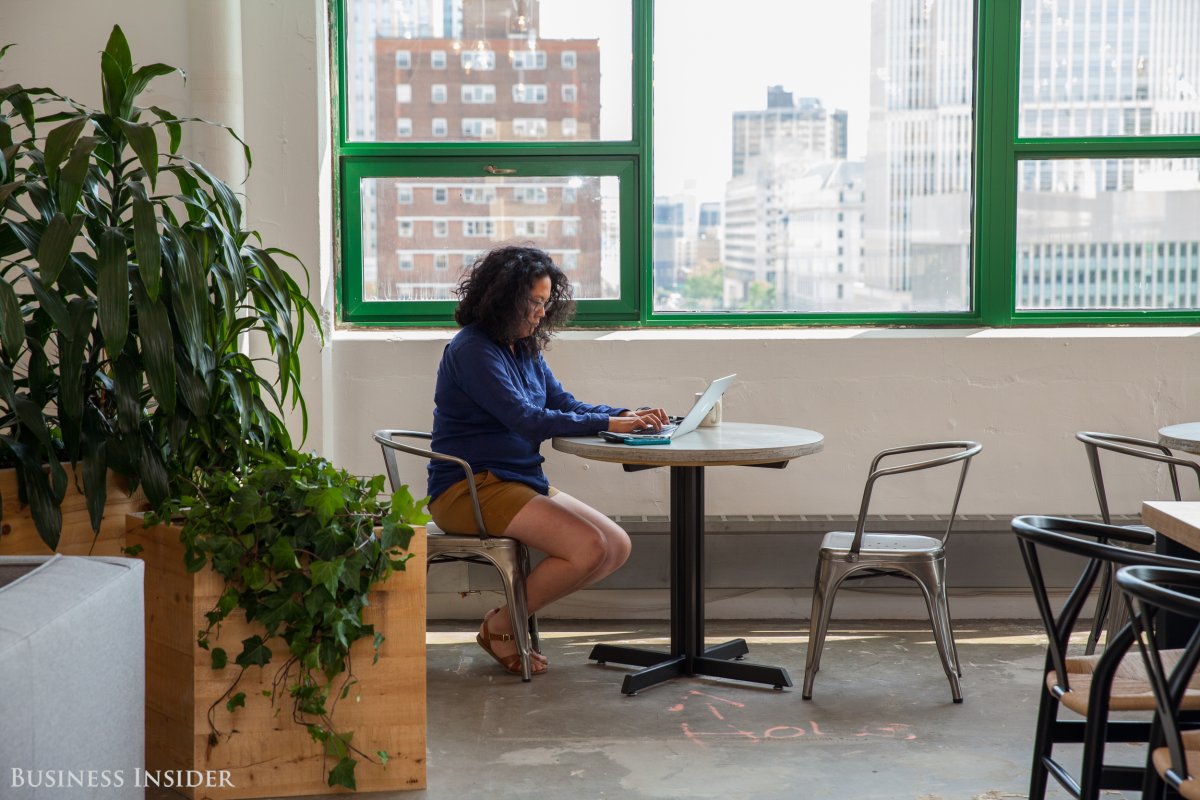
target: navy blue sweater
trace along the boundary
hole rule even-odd
[[[540,353],[534,356],[511,350],[471,324],[461,329],[444,349],[436,379],[432,450],[467,460],[475,472],[486,470],[500,478],[527,484],[546,495],[549,485],[541,467],[540,443],[555,436],[589,435],[607,429],[609,417],[626,409],[578,402],[555,378]],[[461,468],[450,462],[432,460],[428,468],[428,491],[431,501],[463,477]]]

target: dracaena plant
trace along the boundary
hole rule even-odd
[[[163,63],[135,67],[122,29],[114,27],[101,57],[102,110],[91,109],[48,88],[11,85],[0,89],[0,460],[17,468],[22,502],[29,504],[41,538],[54,549],[61,530],[60,506],[69,480],[59,461],[79,462],[92,525],[98,531],[106,493],[105,473],[110,468],[140,482],[153,505],[164,503],[196,470],[238,465],[262,451],[283,451],[292,446],[280,415],[297,406],[306,429],[297,351],[309,321],[319,330],[318,317],[303,288],[281,267],[278,258],[296,259],[285,251],[263,246],[259,235],[246,229],[235,191],[209,170],[182,154],[181,137],[187,123],[213,124],[137,103],[150,81],[180,71]],[[247,335],[265,338],[273,356],[264,376],[240,344]]]

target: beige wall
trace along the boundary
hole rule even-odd
[[[708,513],[849,513],[855,510],[867,462],[879,448],[920,439],[975,438],[986,445],[969,481],[962,510],[976,513],[1091,512],[1095,509],[1081,448],[1071,437],[1080,428],[1149,435],[1163,424],[1200,419],[1200,332],[1196,329],[1081,329],[1062,331],[921,331],[897,330],[575,332],[563,336],[548,357],[559,377],[581,398],[626,404],[654,403],[681,410],[709,378],[735,371],[740,375],[727,400],[725,418],[804,426],[826,434],[826,451],[779,471],[727,469],[710,474]],[[313,300],[332,317],[332,246],[324,11],[322,0],[256,0],[240,5],[244,133],[256,162],[246,187],[249,224],[263,233],[265,242],[298,253],[313,276]],[[434,371],[448,332],[371,333],[335,331],[322,350],[313,341],[303,355],[311,427],[309,444],[355,472],[378,472],[379,457],[368,436],[375,426],[429,426]],[[137,62],[163,61],[187,68],[198,85],[218,67],[190,57],[198,25],[229,25],[228,18],[175,1],[123,0],[82,4],[72,0],[6,0],[0,7],[0,39],[19,43],[3,61],[2,81],[52,85],[94,103],[98,95],[98,56],[113,21],[124,25]],[[624,474],[618,468],[559,455],[546,447],[548,469],[555,484],[614,514],[664,513],[667,488],[664,474]],[[881,498],[880,512],[940,512],[942,491],[922,483]],[[185,114],[194,100],[178,77],[158,80],[153,101]],[[1161,492],[1162,480],[1151,477],[1120,486],[1115,511],[1133,512],[1140,497]]]

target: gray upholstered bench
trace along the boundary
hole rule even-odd
[[[70,557],[14,557],[0,557],[0,715],[5,733],[0,738],[0,797],[15,800],[133,800],[144,795],[140,771],[144,764],[144,671],[143,563],[137,559]]]

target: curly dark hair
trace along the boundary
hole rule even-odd
[[[571,287],[567,276],[544,251],[530,245],[498,247],[480,256],[461,279],[455,292],[460,300],[455,312],[455,320],[461,326],[475,324],[497,341],[513,345],[526,353],[535,354],[545,349],[556,330],[568,322],[575,310]],[[535,282],[549,276],[552,286],[544,317],[532,335],[518,338],[528,313],[529,294]]]

